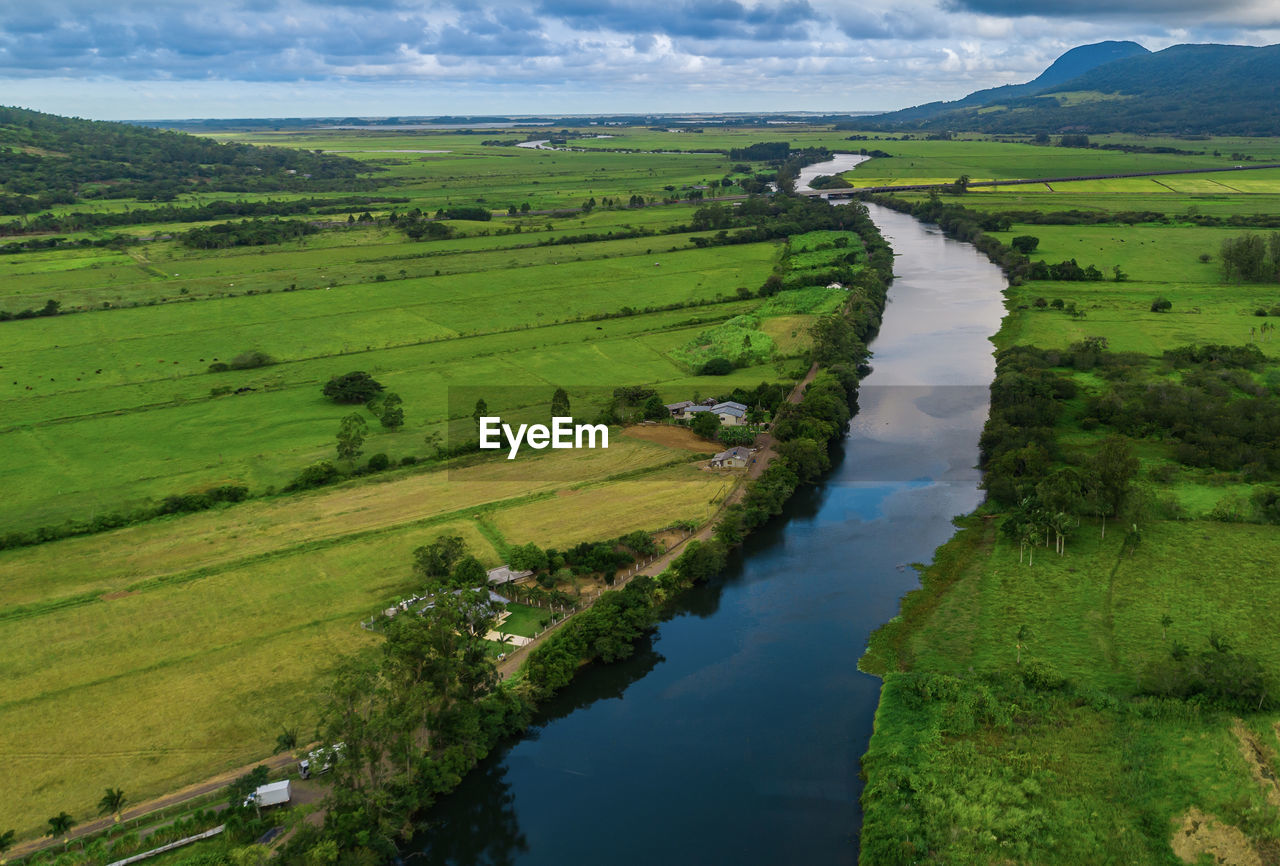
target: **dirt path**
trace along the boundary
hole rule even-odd
[[[262,763],[274,771],[282,769],[296,761],[290,754],[283,754],[270,757],[234,770],[230,770],[199,783],[142,803],[129,806],[121,815],[121,823],[135,820],[165,809],[205,796],[226,787],[237,778],[249,772]],[[10,859],[26,855],[59,844],[60,839],[40,839],[17,844],[6,854]],[[73,840],[105,830],[115,823],[114,818],[107,817],[76,826],[65,838]]]
[[[705,541],[711,538],[718,518],[725,508],[739,500],[745,494],[746,486],[740,482],[713,515],[697,530],[678,542],[650,563],[615,583],[615,588],[623,586],[636,576],[655,576],[667,569],[678,556],[684,552],[690,541]],[[498,675],[504,680],[512,676],[519,668],[527,656],[548,635],[557,630],[573,617],[568,617],[549,629],[536,639],[510,653],[498,666]],[[773,437],[766,432],[756,438],[757,453],[744,478],[753,480],[759,477],[776,456]],[[799,404],[805,390],[819,372],[819,366],[815,363],[787,397],[787,403]]]

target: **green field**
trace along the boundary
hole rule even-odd
[[[1105,523],[1087,513],[1069,530],[1064,556],[1040,546],[1031,565],[1025,548],[999,529],[1014,508],[994,501],[960,523],[961,530],[923,573],[923,589],[904,598],[902,614],[875,634],[861,666],[886,678],[870,749],[865,757],[863,862],[911,862],[923,850],[939,862],[1132,863],[1209,862],[1211,844],[1222,844],[1217,862],[1272,862],[1280,845],[1280,800],[1264,778],[1280,769],[1277,712],[1226,711],[1210,701],[1146,696],[1180,645],[1193,654],[1207,651],[1211,634],[1254,661],[1272,682],[1280,681],[1280,653],[1273,639],[1280,592],[1273,575],[1280,552],[1280,531],[1249,510],[1249,496],[1274,477],[1180,462],[1173,431],[1156,429],[1130,440],[1140,469],[1124,516]],[[1151,388],[1229,375],[1212,367],[1193,370],[1166,365],[1162,353],[1191,343],[1258,347],[1266,360],[1234,381],[1273,401],[1280,378],[1280,345],[1259,329],[1272,318],[1254,313],[1280,302],[1280,285],[1225,281],[1218,263],[1222,241],[1249,230],[1174,224],[1018,225],[991,235],[1006,243],[1023,234],[1040,239],[1031,259],[1095,266],[1109,278],[1094,282],[1029,280],[1006,290],[1008,313],[994,342],[999,350],[1025,344],[1059,352],[1058,371],[1078,387],[1053,431],[1052,467],[1083,467],[1111,429],[1087,419],[1091,398],[1130,383]],[[1215,197],[1210,208],[1195,183],[1184,180],[1154,194],[1127,180],[967,195],[964,206],[977,210],[1152,210],[1165,214],[1265,212],[1268,199],[1239,191]],[[1101,336],[1116,360],[1092,370],[1072,369],[1072,344]],[[1172,300],[1169,312],[1149,311],[1156,297]]]
[[[412,550],[442,535],[459,535],[486,567],[502,563],[508,544],[568,545],[708,518],[734,483],[690,464],[706,450],[630,437],[615,426],[609,450],[521,455],[519,462],[475,455],[444,465],[423,436],[450,434],[450,421],[468,428],[476,394],[507,421],[544,421],[554,389],[565,387],[578,417],[595,417],[616,386],[648,384],[670,401],[797,377],[807,367],[808,325],[836,302],[827,290],[754,296],[785,255],[784,241],[694,246],[713,233],[688,230],[696,204],[630,208],[601,203],[605,197],[660,199],[729,173],[724,155],[547,152],[486,146],[460,135],[438,148],[432,137],[336,135],[289,139],[296,146],[373,151],[382,195],[405,199],[353,224],[337,213],[301,241],[213,250],[192,250],[179,240],[190,224],[157,222],[65,233],[71,240],[127,235],[145,240],[129,246],[41,250],[0,256],[0,309],[12,313],[56,299],[61,315],[2,322],[0,447],[5,451],[0,536],[154,506],[163,497],[234,483],[248,487],[248,502],[0,551],[0,655],[8,659],[0,695],[0,739],[13,767],[0,825],[35,837],[47,815],[64,810],[85,821],[105,786],[120,786],[135,803],[265,756],[282,726],[313,730],[319,687],[337,659],[377,640],[359,624],[421,586],[411,570]],[[356,410],[371,423],[363,453],[419,462],[304,493],[282,491],[308,464],[334,459],[338,420]],[[683,346],[737,316],[760,348],[750,364],[723,376],[700,377]],[[404,399],[405,425],[385,431],[367,409],[334,404],[320,393],[330,376],[364,369]],[[387,220],[390,213],[477,202],[499,212],[493,221],[451,221],[452,237],[414,242]],[[180,194],[180,207],[222,199],[287,201],[297,195]],[[266,352],[275,363],[250,370],[208,371],[248,351]],[[151,208],[154,203],[116,200],[60,208],[112,213]],[[507,205],[524,203],[565,212],[506,215]],[[384,153],[449,148],[453,154]]]

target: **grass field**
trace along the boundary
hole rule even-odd
[[[993,505],[969,519],[924,573],[924,589],[904,600],[903,614],[874,634],[863,667],[887,677],[864,770],[868,776],[863,852],[885,853],[887,844],[926,845],[932,856],[947,862],[1132,863],[1208,862],[1203,838],[1231,841],[1236,853],[1216,862],[1271,863],[1280,847],[1280,805],[1261,778],[1280,770],[1275,712],[1246,715],[1243,728],[1211,704],[1139,697],[1153,669],[1168,665],[1174,643],[1199,653],[1215,633],[1258,662],[1269,677],[1280,677],[1280,651],[1273,639],[1280,592],[1273,575],[1280,552],[1278,527],[1205,519],[1222,500],[1247,500],[1256,485],[1240,473],[1183,466],[1173,459],[1172,438],[1159,432],[1133,442],[1141,464],[1140,484],[1183,507],[1187,520],[1140,517],[1141,543],[1125,545],[1132,523],[1109,520],[1104,541],[1099,520],[1087,517],[1069,534],[1064,557],[1040,547],[1031,566],[998,527],[1001,509]],[[1277,285],[1224,283],[1217,261],[1221,241],[1246,230],[1172,225],[1014,226],[1000,240],[1030,234],[1041,240],[1031,259],[1054,263],[1071,258],[1109,274],[1118,264],[1126,281],[1078,282],[1027,281],[1006,291],[1008,312],[994,341],[998,350],[1024,344],[1059,350],[1089,336],[1105,336],[1112,351],[1139,353],[1150,360],[1120,380],[1176,380],[1180,374],[1160,363],[1163,351],[1191,343],[1257,344],[1270,361],[1251,377],[1265,383],[1280,380],[1280,345],[1259,336],[1254,310],[1280,301]],[[1126,182],[1110,181],[1112,189],[1070,189],[1032,194],[1001,192],[967,197],[966,206],[981,210],[1093,208],[1183,213],[1205,201],[1194,178],[1152,194]],[[1087,397],[1112,387],[1103,371],[1069,372],[1081,389],[1054,430],[1058,464],[1079,463],[1109,431],[1082,427]],[[1213,201],[1216,214],[1256,212],[1260,199],[1237,191]],[[1038,298],[1074,304],[1084,317],[1037,305]],[[1241,729],[1250,729],[1259,750],[1251,766]],[[1159,296],[1174,301],[1170,313],[1151,313],[1150,302]],[[1018,708],[1007,725],[987,701]],[[1032,668],[1068,680],[1065,686],[1044,685]]]
[[[488,461],[464,468],[412,474],[246,505],[228,511],[184,516],[99,535],[0,553],[0,657],[7,659],[0,703],[3,752],[12,760],[11,793],[0,805],[0,823],[33,834],[45,816],[65,808],[85,814],[105,786],[125,786],[135,802],[265,755],[282,725],[312,730],[318,686],[334,660],[375,639],[357,623],[419,587],[411,571],[411,550],[443,534],[460,535],[486,566],[502,562],[479,522],[495,522],[510,543],[566,544],[703,518],[723,491],[724,479],[684,465],[695,453],[623,436],[607,451],[551,452],[536,461],[568,464],[561,469]]]

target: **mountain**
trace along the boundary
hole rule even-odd
[[[1131,43],[1114,42],[1080,47],[1064,54],[1038,78],[1026,84],[981,91],[954,102],[933,104],[868,118],[863,126],[879,129],[949,129],[998,133],[1115,132],[1166,134],[1203,134],[1280,135],[1280,45],[1257,47],[1222,45],[1178,45],[1153,53]],[[1108,60],[1108,50],[1129,53]]]
[[[1107,63],[1135,56],[1143,56],[1151,54],[1149,50],[1135,42],[1127,41],[1106,41],[1098,43],[1079,46],[1064,53],[1039,76],[1024,86],[1038,90],[1064,83]]]
[[[977,91],[955,101],[930,103],[876,117],[875,120],[890,123],[901,123],[925,121],[956,110],[969,107],[979,108],[1033,95],[1053,85],[1065,82],[1100,65],[1138,54],[1150,54],[1146,48],[1134,42],[1108,41],[1076,47],[1063,54],[1033,81],[1022,84],[1008,85]]]

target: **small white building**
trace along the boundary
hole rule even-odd
[[[709,464],[710,468],[744,468],[752,461],[752,450],[742,446],[736,446],[713,456]]]

